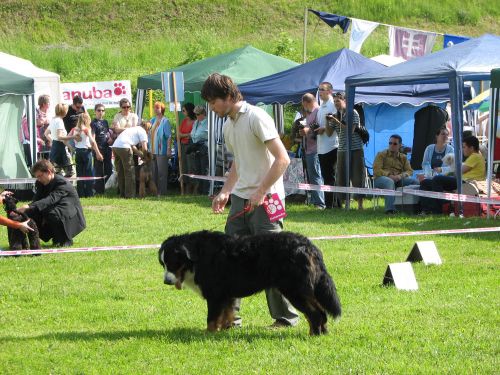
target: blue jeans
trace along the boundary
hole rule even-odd
[[[394,190],[398,187],[406,186],[411,185],[417,185],[419,184],[417,180],[410,177],[406,177],[396,183],[390,178],[385,176],[379,176],[374,181],[374,187],[382,189]],[[395,196],[385,196],[385,211],[394,210],[395,208],[394,202],[395,200]]]
[[[92,151],[89,149],[76,148],[76,167],[77,177],[93,177],[92,162]],[[79,197],[93,197],[93,186],[94,182],[91,180],[87,181],[77,181],[77,191]]]
[[[305,155],[308,179],[310,184],[321,185],[323,184],[323,180],[321,174],[319,159],[317,153],[312,154],[307,154]],[[311,203],[317,206],[325,207],[325,199],[323,191],[311,191]]]

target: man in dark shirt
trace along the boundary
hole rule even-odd
[[[18,209],[19,212],[24,212],[37,223],[41,240],[46,241],[53,240],[54,246],[60,246],[67,247],[73,244],[73,237],[85,229],[86,223],[83,213],[82,207],[76,190],[70,182],[63,177],[55,174],[54,166],[47,160],[41,159],[32,167],[32,172],[37,181],[35,185],[35,194],[33,202]]]
[[[86,112],[86,110],[83,105],[83,100],[81,96],[75,95],[73,98],[73,104],[69,106],[68,111],[66,115],[63,119],[64,125],[68,135],[72,129],[76,126],[79,114]]]
[[[91,123],[91,129],[100,152],[103,157],[102,161],[97,160],[94,152],[94,177],[101,177],[106,176],[105,179],[96,180],[94,187],[96,193],[100,194],[104,193],[105,182],[108,180],[112,173],[112,163],[111,159],[112,155],[112,151],[109,144],[112,140],[110,135],[109,124],[104,118],[105,108],[103,104],[97,104],[95,107],[95,118]]]

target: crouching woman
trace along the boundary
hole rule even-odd
[[[86,228],[86,224],[78,194],[72,184],[63,177],[55,173],[54,166],[48,161],[43,159],[36,162],[32,169],[32,172],[36,179],[35,190],[36,190],[33,202],[18,209],[19,212],[24,212],[35,221],[39,229],[41,239],[46,242],[52,239],[54,246],[61,246],[65,247],[73,245],[73,238]]]

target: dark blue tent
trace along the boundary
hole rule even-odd
[[[308,92],[315,93],[319,84],[324,81],[331,82],[335,91],[345,91],[344,81],[346,77],[367,72],[374,72],[385,71],[385,66],[348,49],[342,49],[299,66],[265,77],[239,85],[240,90],[246,101],[254,104],[261,103],[269,104],[274,103],[300,103],[302,95]],[[392,87],[368,87],[356,92],[356,103],[362,103],[373,104],[386,103],[394,106],[406,103],[417,106],[427,102],[443,102],[449,100],[449,93],[447,85],[407,85]]]
[[[500,37],[486,34],[481,37],[464,42],[428,55],[386,68],[380,71],[367,73],[347,78],[345,83],[348,106],[348,126],[352,128],[352,109],[357,97],[357,88],[375,86],[384,86],[400,84],[417,84],[440,83],[449,85],[449,94],[451,101],[453,134],[458,192],[461,193],[461,175],[462,147],[461,136],[463,125],[463,105],[464,101],[463,94],[464,81],[490,80],[491,70],[500,66]],[[348,139],[348,143],[352,140]]]

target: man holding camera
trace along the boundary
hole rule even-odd
[[[332,127],[328,126],[327,115],[336,112],[332,96],[333,88],[331,83],[327,82],[322,82],[319,86],[319,96],[321,100],[320,108],[318,109],[317,120],[319,127],[317,131],[317,152],[320,164],[321,174],[325,185],[335,186],[335,174],[337,163],[337,150],[339,145],[338,134]],[[334,193],[328,191],[325,195],[325,200],[326,208],[332,208],[334,205]],[[337,201],[334,206],[338,206]]]
[[[323,184],[319,160],[317,152],[317,134],[319,127],[317,121],[317,117],[319,106],[314,95],[307,93],[302,96],[302,104],[304,111],[304,117],[302,119],[298,119],[294,124],[294,128],[298,129],[298,133],[302,138],[302,146],[305,157],[307,177],[310,184],[321,185]],[[317,191],[313,190],[311,193],[311,203],[317,208],[322,210],[325,209],[325,199],[323,191]]]

